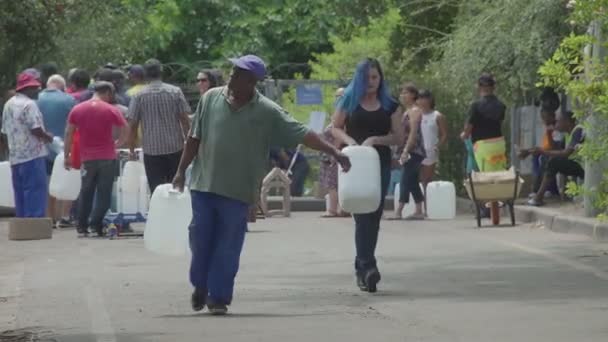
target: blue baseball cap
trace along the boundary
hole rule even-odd
[[[257,56],[253,55],[247,55],[238,58],[234,58],[228,59],[231,63],[239,68],[250,71],[255,75],[258,80],[263,80],[266,75],[266,68],[265,64],[263,60]]]

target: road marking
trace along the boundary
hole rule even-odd
[[[3,272],[0,276],[0,332],[8,330],[13,330],[17,328],[17,316],[21,300],[21,296],[25,266],[23,261],[19,261],[11,264],[8,269],[3,270]]]
[[[91,331],[95,336],[97,342],[117,342],[114,329],[111,323],[110,317],[105,306],[102,292],[95,284],[95,279],[90,278],[84,289],[84,294],[88,310],[91,323]],[[91,248],[88,246],[82,246],[80,249],[80,254],[88,260],[93,260],[93,254]]]
[[[608,272],[603,271],[584,263],[572,260],[562,256],[543,250],[531,247],[516,243],[493,238],[485,237],[489,240],[499,244],[531,254],[541,256],[556,263],[568,266],[579,271],[590,273],[596,276],[597,278],[608,281]]]

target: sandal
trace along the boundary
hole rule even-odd
[[[324,218],[335,218],[340,216],[336,213],[326,213],[319,217]]]
[[[424,214],[413,214],[405,218],[405,220],[412,221],[416,221],[425,220],[425,218]]]

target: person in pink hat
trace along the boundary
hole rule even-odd
[[[46,144],[52,142],[53,136],[45,131],[42,115],[35,101],[41,88],[41,83],[35,76],[27,72],[22,72],[17,79],[16,93],[5,103],[2,115],[2,133],[7,137],[11,167],[15,202],[15,211],[16,217],[45,217],[47,202],[47,187],[46,160],[48,153]]]

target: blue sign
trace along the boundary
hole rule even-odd
[[[296,105],[319,105],[323,103],[323,96],[321,86],[318,84],[301,84],[296,87]]]

